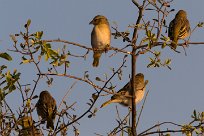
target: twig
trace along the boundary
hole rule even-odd
[[[125,116],[123,120],[120,120],[122,121],[118,124],[119,125],[115,127],[108,135],[112,135],[116,134],[122,130],[115,132],[119,127],[120,129],[120,126],[127,120],[127,116],[128,118],[131,112],[129,111],[127,115]]]
[[[56,134],[60,132],[63,128],[67,127],[75,122],[76,122],[86,115],[86,114],[90,112],[93,107],[98,99],[100,94],[107,85],[111,80],[118,72],[124,65],[126,62],[125,58],[124,57],[122,64],[117,70],[116,72],[112,74],[112,76],[108,79],[104,85],[98,93],[97,97],[93,100],[93,102],[90,106],[84,113],[74,120],[70,122],[68,122],[65,126],[61,128],[57,131],[56,130]]]
[[[68,94],[77,82],[75,81],[71,86],[64,96],[59,106],[58,105],[58,110],[59,110],[64,100]]]
[[[65,74],[61,74],[49,73],[43,73],[39,74],[36,75],[38,75],[45,76],[43,75],[49,76],[47,75],[54,76],[66,77],[70,78],[85,82],[94,87],[95,88],[102,89],[101,87],[96,85],[92,82],[91,82],[88,80],[81,78],[71,75],[66,74],[65,76]],[[110,94],[115,94],[110,91],[103,88],[104,93],[105,92],[109,93]]]
[[[43,42],[59,42],[69,44],[83,48],[89,50],[93,50],[91,47],[86,47],[88,46],[82,45],[77,43],[64,40],[58,39],[54,39],[56,40],[43,40]],[[121,52],[127,54],[131,54],[131,52],[122,50],[114,47],[110,47],[109,50],[113,50]],[[99,50],[101,51],[101,49],[95,49],[94,50]]]
[[[136,125],[136,129],[139,123],[142,112],[144,108],[144,105],[146,101],[146,99],[149,93],[149,90],[148,90],[145,96],[144,101],[142,105],[142,107],[139,114]]]
[[[166,124],[170,124],[180,127],[181,127],[183,126],[172,122],[163,122],[159,124],[157,124],[142,132],[137,136],[142,136],[142,134],[146,133],[151,130],[159,126]]]

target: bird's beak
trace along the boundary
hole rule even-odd
[[[89,24],[89,25],[92,24],[93,24],[93,19]]]

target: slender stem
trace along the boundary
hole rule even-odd
[[[132,54],[131,58],[132,68],[131,67],[132,71],[131,73],[132,75],[132,80],[131,84],[132,88],[132,97],[133,95],[132,100],[132,134],[133,136],[137,136],[136,127],[136,107],[135,98],[136,100],[135,92],[136,94],[134,86],[135,80],[135,78],[134,78],[136,74],[136,57],[135,53],[136,55],[137,45],[136,47],[137,35],[138,29],[139,28],[135,27],[133,34],[132,41]],[[138,6],[140,5],[135,1],[132,2],[138,7],[139,11],[139,15],[136,22],[136,26],[139,24],[142,18],[143,10],[144,10],[143,8],[145,4],[146,0],[144,0],[142,6]]]
[[[67,44],[76,46],[82,48],[89,50],[102,50],[100,49],[94,49],[90,47],[88,47],[84,45],[78,43],[72,42],[65,40],[57,39],[53,39],[55,40],[44,40],[41,42],[50,42],[48,43],[52,42],[56,42],[65,43]],[[127,51],[125,51],[121,49],[111,46],[109,49],[109,50],[113,50],[127,54],[131,54],[131,52]]]
[[[140,119],[140,118],[142,114],[143,108],[144,110],[144,105],[146,101],[146,99],[149,93],[149,90],[148,90],[145,96],[144,101],[142,105],[142,107],[139,113],[136,126],[136,129],[139,123]]]
[[[60,132],[60,131],[66,127],[67,127],[72,124],[76,122],[86,115],[88,113],[89,113],[95,104],[99,97],[99,96],[103,90],[111,80],[118,72],[124,65],[126,61],[124,58],[122,65],[118,68],[116,72],[114,73],[113,74],[106,82],[102,88],[98,93],[98,97],[95,99],[94,100],[90,107],[81,115],[79,117],[72,121],[67,123],[68,124],[63,125],[65,126],[61,128],[55,132],[56,134]]]

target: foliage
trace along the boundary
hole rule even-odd
[[[105,79],[101,77],[96,76],[95,81],[103,84],[103,86],[98,86],[91,78],[88,71],[85,71],[83,77],[74,76],[66,73],[71,64],[70,57],[77,57],[86,59],[88,53],[93,50],[93,49],[80,44],[59,39],[55,40],[44,40],[44,31],[39,31],[31,33],[29,28],[33,25],[30,18],[24,26],[24,32],[20,32],[16,34],[11,34],[10,37],[13,42],[13,47],[10,51],[18,54],[21,58],[21,66],[34,64],[34,66],[37,70],[36,74],[37,76],[32,83],[24,85],[23,86],[20,80],[23,73],[18,72],[18,68],[11,72],[6,64],[0,66],[0,100],[1,107],[0,128],[1,135],[9,135],[13,134],[26,135],[42,135],[42,132],[52,136],[60,133],[65,136],[72,126],[74,135],[77,136],[81,133],[77,126],[78,122],[88,114],[88,118],[93,118],[97,113],[98,109],[94,105],[103,92],[106,95],[115,94],[114,90],[116,86],[111,81],[112,78],[117,77],[121,80],[123,73],[122,71],[127,60],[127,55],[137,56],[142,55],[149,55],[149,64],[147,64],[147,68],[154,67],[158,68],[161,67],[167,67],[169,70],[172,62],[170,58],[161,59],[162,51],[158,51],[155,47],[159,46],[163,49],[169,46],[171,41],[164,32],[167,27],[165,20],[173,10],[169,8],[170,2],[160,1],[157,2],[149,0],[143,0],[143,4],[140,4],[133,0],[133,4],[139,9],[139,16],[135,25],[130,25],[129,27],[134,30],[133,37],[131,40],[129,31],[120,32],[116,23],[115,22],[116,27],[112,27],[114,31],[113,35],[115,39],[120,40],[125,44],[124,48],[120,49],[113,47],[109,49],[114,51],[112,57],[119,53],[125,54],[123,59],[121,61],[121,65],[117,68],[111,68],[112,75],[105,75]],[[69,79],[73,79],[81,81],[89,85],[95,89],[87,104],[90,107],[80,115],[75,115],[73,112],[75,108],[75,103],[69,104],[63,99],[58,108],[57,119],[55,119],[55,130],[44,129],[44,122],[33,117],[32,114],[35,110],[35,103],[33,102],[38,96],[34,94],[37,85],[45,78],[48,86],[51,86],[56,77],[64,77]],[[204,134],[204,112],[198,112],[194,109],[191,122],[182,125],[171,122],[164,122],[157,124],[142,132],[138,133],[138,136],[141,136],[157,134],[165,136],[169,136],[173,133],[181,133],[190,136],[194,134],[199,135]],[[131,111],[123,118],[119,118],[119,113],[117,110],[118,116],[117,121],[118,125],[107,135],[112,136],[119,134],[123,135],[134,135],[128,119],[130,119]],[[12,109],[8,103],[6,97],[15,91],[20,92],[22,99],[22,105],[17,109]],[[83,55],[74,55],[66,48],[68,44],[87,50],[87,52]],[[156,11],[158,18],[146,21],[142,18],[143,12],[147,10]],[[12,63],[12,58],[9,54],[9,52],[0,53],[0,59],[5,59]],[[46,72],[41,69],[40,64],[45,62],[49,67]],[[54,48],[53,43],[58,42],[64,45],[62,48]],[[137,39],[137,35],[138,31],[144,34],[142,39]],[[204,22],[200,22],[193,30],[193,32],[196,28],[203,27]],[[167,125],[168,130],[163,130],[157,129],[164,125]],[[135,48],[135,52],[126,50],[129,47]],[[147,95],[146,96],[142,108],[139,112],[142,113]],[[176,129],[168,127],[170,124],[175,126]],[[140,114],[137,119],[138,123],[140,118]],[[187,43],[181,43],[180,46],[181,46]],[[74,85],[73,85],[67,93],[71,90]],[[14,114],[17,110],[18,115]],[[62,104],[64,108],[60,109]]]

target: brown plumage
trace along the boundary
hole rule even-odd
[[[111,34],[110,28],[108,20],[105,16],[99,15],[98,15],[93,18],[93,20],[88,24],[93,24],[94,26],[94,27],[91,34],[91,44],[93,49],[99,49],[99,50],[94,50],[93,57],[94,60],[92,65],[94,66],[92,67],[98,67],[100,58],[102,54],[105,51],[98,51],[101,50],[109,49],[107,48],[110,46]]]
[[[168,35],[172,41],[171,46],[174,49],[176,49],[178,42],[179,39],[184,39],[189,36],[190,32],[190,24],[187,18],[187,14],[186,11],[182,10],[179,10],[174,19],[170,22],[168,31]]]
[[[48,91],[42,91],[40,94],[39,99],[36,105],[38,115],[41,116],[42,120],[43,121],[47,121],[47,126],[48,130],[50,128],[54,129],[54,120],[56,115],[57,109],[56,102],[55,100]]]
[[[111,97],[112,98],[101,105],[101,108],[106,106],[112,103],[118,103],[124,106],[130,106],[130,108],[132,104],[132,100],[131,93],[132,89],[131,85],[131,81],[129,82],[121,89],[115,94]],[[135,77],[135,82],[134,86],[136,90],[135,90],[136,92],[135,93],[136,97],[135,102],[136,104],[140,102],[143,98],[144,97],[145,89],[147,87],[145,87],[148,82],[147,79],[145,82],[144,79],[144,75],[142,73],[138,73]]]

